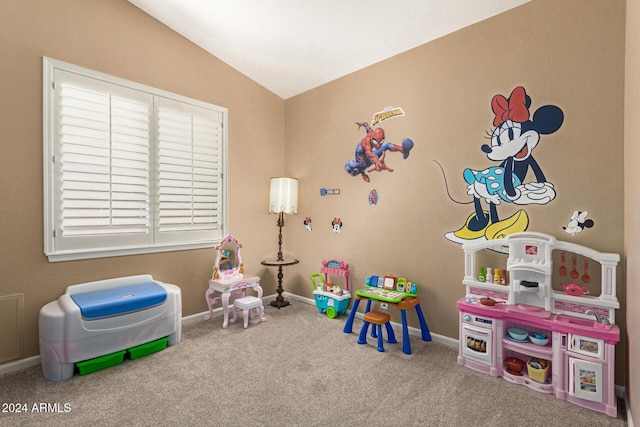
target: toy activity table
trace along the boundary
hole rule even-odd
[[[411,350],[406,311],[414,307],[420,323],[421,331],[421,337],[423,341],[432,341],[429,329],[420,306],[419,296],[412,296],[406,292],[401,295],[392,295],[396,298],[389,298],[389,293],[382,293],[372,292],[373,288],[365,288],[355,292],[355,299],[343,331],[348,334],[352,333],[354,318],[361,300],[366,300],[367,304],[365,309],[365,313],[370,311],[371,307],[371,301],[376,300],[381,301],[396,305],[401,312],[402,321],[403,353],[407,354],[411,354]]]
[[[409,296],[407,293],[395,290],[391,290],[383,289],[375,287],[368,287],[356,291],[356,294],[363,297],[380,301],[394,303],[399,303],[403,299]]]

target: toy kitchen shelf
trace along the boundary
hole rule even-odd
[[[465,272],[463,283],[466,287],[467,296],[472,295],[494,297],[509,304],[521,304],[559,313],[585,318],[593,318],[583,313],[590,309],[608,318],[611,324],[615,324],[615,310],[620,307],[616,294],[616,268],[621,256],[617,254],[600,252],[588,247],[568,242],[558,241],[552,236],[540,233],[524,232],[510,235],[503,239],[463,244],[465,255]],[[551,283],[553,266],[552,257],[552,250],[558,250],[594,260],[601,265],[601,283],[599,296],[584,295],[574,296],[552,288]],[[502,252],[508,249],[507,269],[510,281],[507,286],[487,282],[480,282],[476,275],[479,269],[476,263],[476,253],[486,249]],[[537,286],[529,287],[523,284],[537,284]]]
[[[466,287],[466,296],[458,301],[460,328],[458,364],[545,393],[552,393],[558,398],[615,417],[617,413],[614,378],[615,346],[620,337],[619,327],[615,325],[615,310],[620,307],[616,295],[616,268],[620,258],[618,254],[600,252],[584,246],[556,240],[553,236],[532,232],[511,234],[503,239],[462,244],[465,255],[465,271],[463,283]],[[508,281],[504,285],[482,280],[477,276],[480,270],[477,258],[480,252],[487,249],[507,254],[506,266]],[[572,282],[573,288],[553,289],[552,280],[577,280],[576,257],[585,258],[585,268],[589,259],[601,265],[600,276],[582,281],[589,284],[592,290],[599,288],[601,292],[586,296],[583,292],[588,289]],[[566,253],[572,257],[574,267],[569,275],[567,269],[554,278],[553,251],[562,252],[562,269]],[[509,332],[513,328],[524,333],[524,339],[513,339]],[[544,337],[543,343],[533,344],[534,337]]]

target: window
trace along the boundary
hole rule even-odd
[[[212,247],[223,238],[223,226],[226,221],[226,187],[223,179],[226,169],[226,130],[227,110],[223,108],[44,57],[43,67],[44,115],[44,177],[45,253],[51,261],[78,259],[207,247]]]

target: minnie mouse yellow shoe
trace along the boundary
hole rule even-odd
[[[466,241],[471,241],[479,239],[484,239],[485,237],[487,227],[491,225],[490,219],[487,223],[487,226],[479,230],[475,231],[470,229],[469,226],[472,220],[476,218],[476,214],[472,213],[467,219],[463,227],[453,232],[446,233],[445,236],[447,239],[452,241],[462,243]],[[489,218],[489,212],[485,211],[484,210],[484,214]]]
[[[528,215],[522,208],[509,218],[490,225],[486,229],[484,236],[487,240],[491,240],[504,238],[508,235],[519,232],[525,231],[528,227],[529,222]]]

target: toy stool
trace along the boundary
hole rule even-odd
[[[394,332],[390,324],[391,316],[387,313],[376,311],[370,311],[365,313],[363,318],[364,322],[359,335],[358,344],[366,344],[367,342],[366,337],[370,323],[374,325],[373,328],[377,328],[377,332],[378,344],[377,349],[380,353],[384,351],[382,333],[382,325],[386,326],[388,338],[388,343],[397,343]]]
[[[251,310],[255,308],[257,313],[259,317],[260,322],[266,321],[266,318],[264,316],[264,309],[262,299],[252,296],[246,296],[239,298],[235,299],[233,303],[233,315],[232,324],[236,319],[238,309],[243,309],[243,314],[244,328],[246,329],[248,326],[249,315]]]

